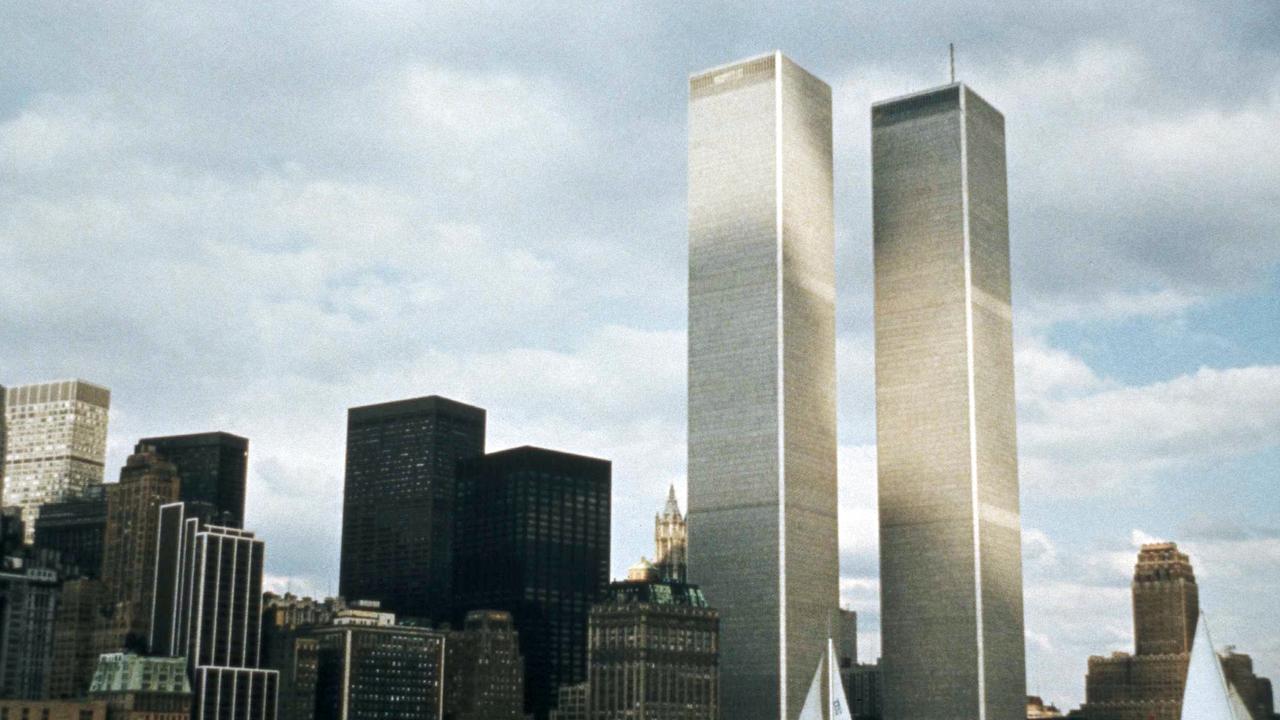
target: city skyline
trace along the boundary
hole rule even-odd
[[[1249,650],[1263,674],[1277,675],[1280,647],[1251,641],[1252,628],[1274,628],[1278,538],[1265,519],[1274,512],[1277,447],[1276,232],[1270,180],[1280,166],[1267,139],[1280,124],[1273,8],[1260,4],[1132,12],[957,9],[889,18],[862,8],[834,18],[801,9],[788,24],[753,15],[724,24],[701,12],[673,21],[624,11],[586,19],[561,10],[520,22],[327,10],[296,25],[265,7],[248,18],[151,13],[144,37],[121,15],[46,18],[53,9],[14,8],[12,30],[25,40],[0,51],[9,76],[0,87],[1,201],[0,250],[13,279],[0,292],[0,381],[7,385],[78,376],[113,390],[108,479],[139,437],[223,429],[252,439],[247,522],[273,548],[267,569],[276,590],[336,587],[343,409],[434,392],[504,413],[491,432],[491,448],[534,443],[612,459],[615,465],[614,577],[652,542],[647,522],[624,522],[627,507],[660,508],[670,482],[684,490],[683,84],[695,70],[778,46],[834,86],[843,594],[863,618],[865,660],[877,655],[870,388],[869,103],[946,81],[946,42],[956,39],[959,75],[1016,121],[1008,127],[1027,583],[1028,690],[1064,706],[1084,699],[1080,657],[1124,645],[1131,545],[1151,536],[1178,539],[1196,562],[1217,639]],[[592,36],[635,43],[625,61],[599,49]],[[109,35],[130,52],[111,54],[96,47]],[[451,115],[425,99],[456,97]],[[1178,30],[1158,39],[1146,31],[1153,23]]]

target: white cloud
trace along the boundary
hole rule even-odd
[[[1277,444],[1280,432],[1280,366],[1258,366],[1220,370],[1207,368],[1166,381],[1138,387],[1106,387],[1094,393],[1058,399],[1038,397],[1026,398],[1027,415],[1019,427],[1022,475],[1025,483],[1036,491],[1061,495],[1088,494],[1112,489],[1129,482],[1144,481],[1165,472],[1253,454]]]

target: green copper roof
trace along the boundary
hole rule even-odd
[[[187,674],[186,659],[181,657],[147,657],[123,653],[113,653],[100,656],[90,689],[90,694],[109,694],[129,692],[141,692],[191,694],[191,688]]]

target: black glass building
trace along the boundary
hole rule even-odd
[[[557,688],[587,679],[587,624],[591,605],[600,600],[609,582],[611,462],[534,447],[520,447],[461,462],[458,470],[455,542],[455,621],[460,621],[467,610],[480,609],[504,610],[513,614],[525,667],[525,710],[544,720],[555,704]]]
[[[348,412],[347,447],[339,594],[348,599],[381,600],[382,607],[398,615],[442,620],[450,616],[453,510],[457,461],[484,454],[485,410],[437,396],[419,398],[352,408]]]
[[[96,484],[87,487],[81,495],[59,502],[42,505],[35,523],[35,543],[37,547],[53,549],[63,553],[64,560],[77,566],[82,577],[99,578],[103,556],[103,546],[107,521],[106,485]]]
[[[138,446],[151,446],[162,457],[176,466],[181,480],[180,499],[185,502],[204,502],[213,505],[219,513],[217,524],[239,528],[243,527],[247,473],[248,439],[225,432],[209,432],[194,434],[147,438],[139,441]]]

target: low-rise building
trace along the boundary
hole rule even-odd
[[[0,699],[0,720],[86,720],[108,720],[108,708],[106,703],[102,701],[68,700],[34,700]]]
[[[108,708],[107,720],[189,720],[192,700],[192,688],[187,673],[187,659],[180,657],[147,657],[126,653],[113,653],[100,656],[90,689],[90,698],[104,702]]]
[[[589,656],[587,702],[590,720],[714,720],[719,717],[719,619],[717,611],[709,607],[697,585],[650,579],[652,566],[643,560],[629,572],[629,580],[612,583],[605,601],[594,606],[589,616],[588,645]]]

